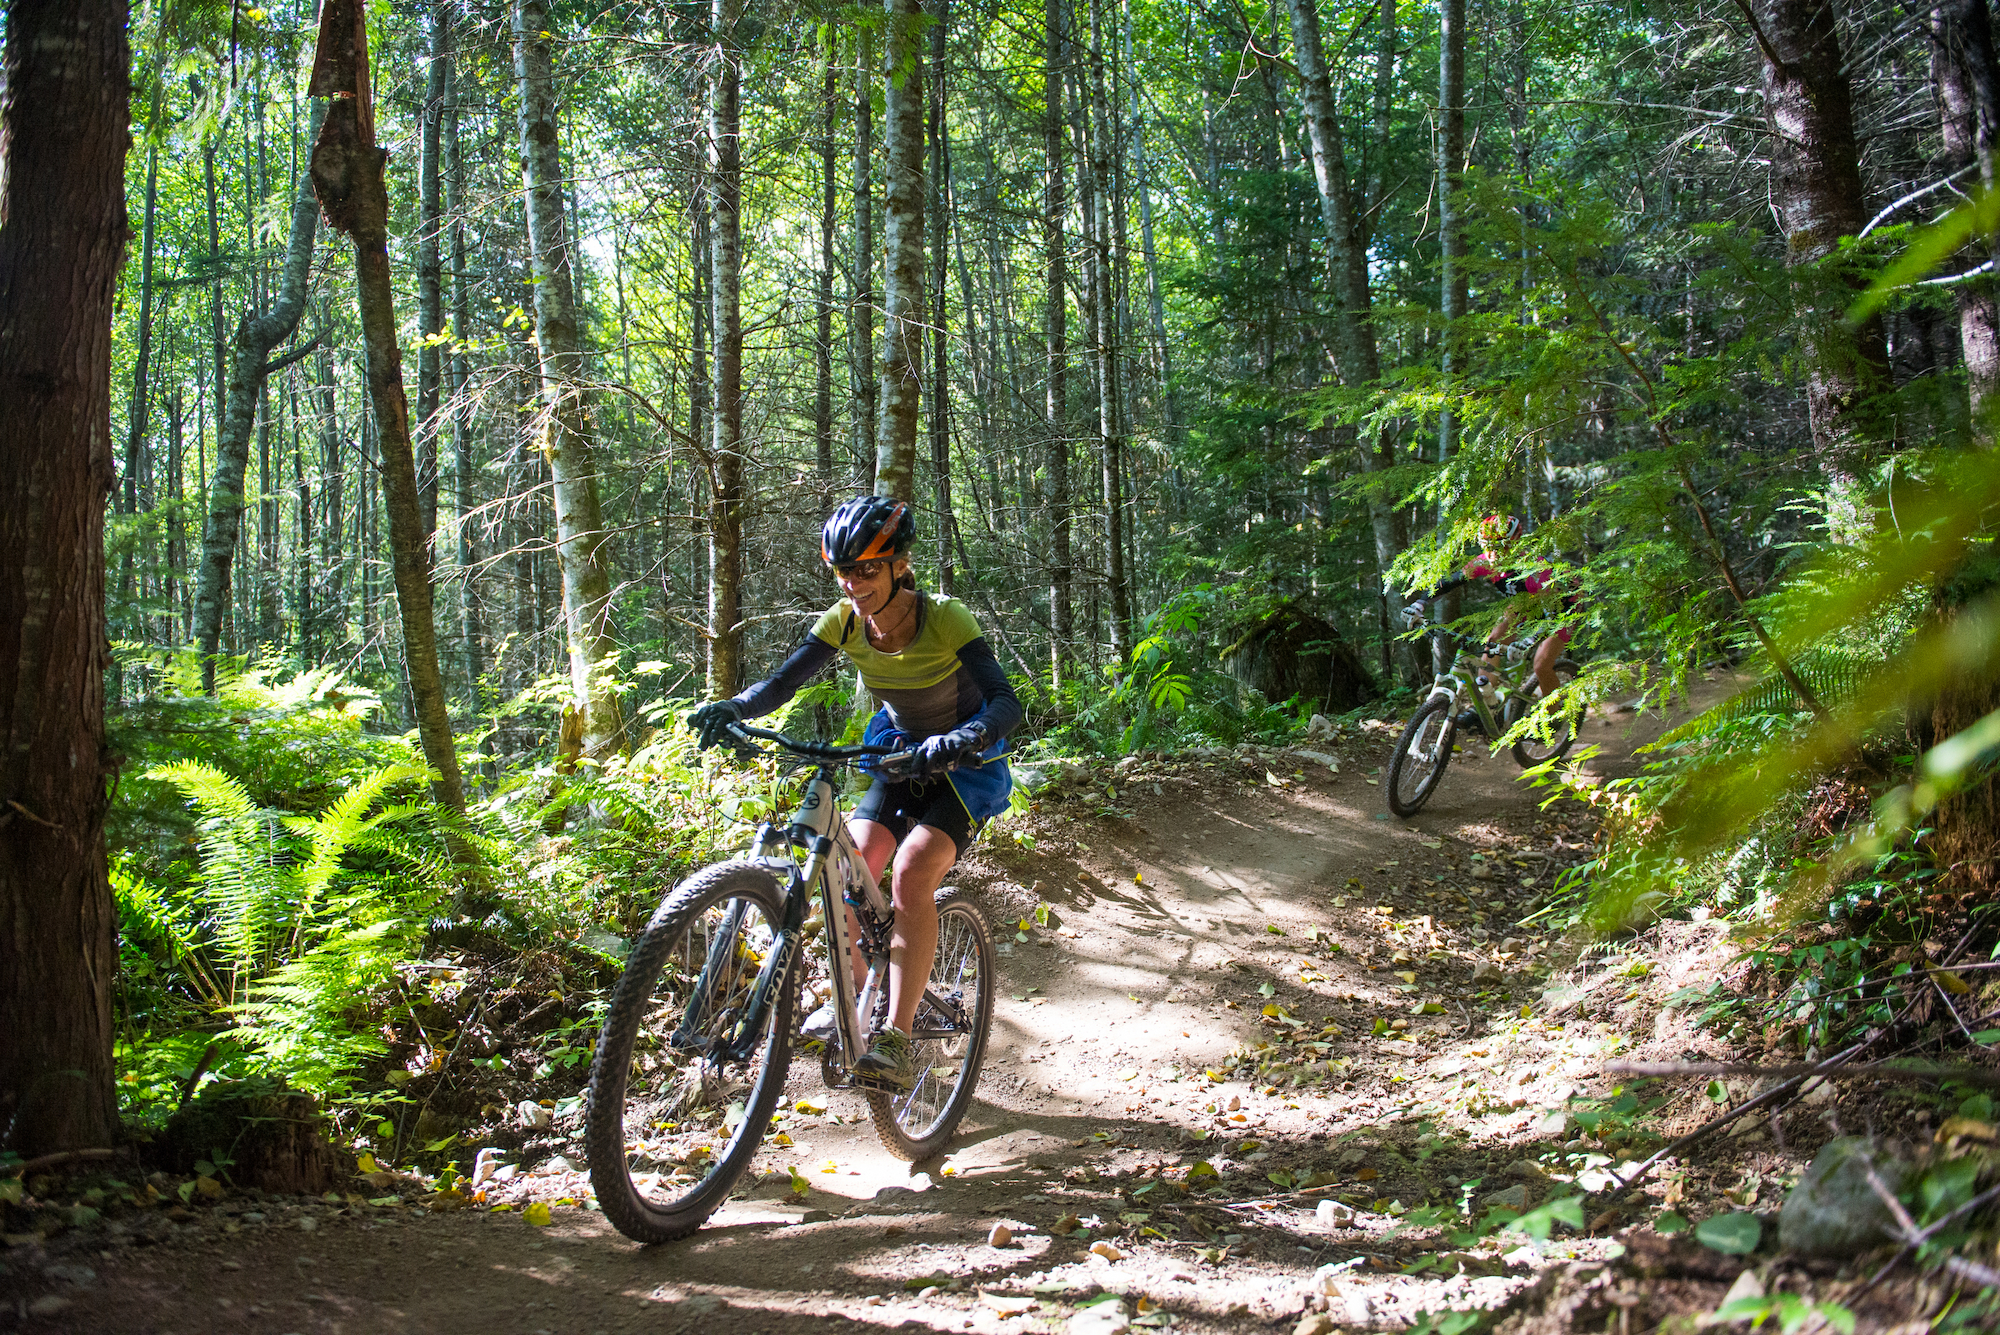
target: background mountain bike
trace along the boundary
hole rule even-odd
[[[744,750],[753,737],[812,766],[796,811],[762,826],[745,856],[705,868],[684,880],[657,910],[628,959],[599,1036],[589,1083],[586,1145],[599,1207],[620,1231],[641,1242],[664,1242],[692,1234],[723,1201],[753,1158],[785,1086],[796,1022],[794,1012],[811,937],[823,941],[837,1031],[822,1055],[822,1075],[830,1089],[856,1087],[852,1068],[887,1015],[888,953],[894,914],[849,837],[835,782],[841,768],[872,755],[889,777],[908,774],[916,755],[883,747],[818,745],[739,723],[728,729]],[[941,1153],[970,1103],[986,1045],[996,980],[990,931],[976,908],[948,888],[938,891],[939,943],[912,1030],[915,1085],[902,1093],[863,1088],[880,1139],[898,1156],[915,1161]]]
[[[1470,710],[1489,739],[1499,739],[1539,703],[1542,689],[1527,660],[1543,636],[1533,633],[1496,650],[1491,664],[1480,660],[1488,651],[1478,642],[1448,630],[1436,631],[1454,644],[1457,655],[1449,671],[1436,676],[1429,695],[1411,718],[1395,748],[1383,785],[1389,811],[1402,818],[1415,816],[1433,794],[1452,756],[1460,714]],[[1565,756],[1576,738],[1572,720],[1560,716],[1550,723],[1546,738],[1529,731],[1509,748],[1516,762],[1525,769]],[[1563,657],[1553,665],[1560,684],[1566,685],[1578,675],[1578,664]]]

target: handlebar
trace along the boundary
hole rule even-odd
[[[839,746],[799,740],[775,731],[760,728],[738,721],[727,725],[725,729],[739,744],[739,754],[753,752],[752,740],[765,741],[800,757],[822,762],[847,763],[874,758],[878,759],[881,772],[893,778],[915,778],[919,753],[916,748],[898,749],[891,747],[866,744]],[[967,762],[955,760],[943,769],[955,769]],[[970,763],[975,767],[982,766],[984,761],[974,757]]]
[[[794,739],[784,734],[738,721],[727,724],[724,730],[746,744],[753,739],[772,742],[782,749],[808,759],[841,762],[849,762],[873,756],[893,757],[899,754],[893,747],[870,745],[837,746]],[[911,751],[900,754],[915,754]]]

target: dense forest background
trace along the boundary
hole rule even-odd
[[[876,490],[916,502],[923,584],[969,602],[1024,691],[1029,754],[1105,753],[1289,735],[1317,713],[1396,712],[1433,666],[1401,605],[1469,557],[1484,514],[1525,520],[1514,561],[1553,568],[1557,588],[1526,611],[1573,627],[1585,672],[1549,709],[1671,693],[1718,663],[1745,674],[1744,693],[1671,739],[1651,780],[1592,800],[1608,818],[1600,860],[1568,890],[1612,919],[1676,895],[1767,918],[1989,894],[1995,881],[1991,402],[2000,367],[1992,182],[2000,77],[1985,0],[1924,8],[1811,0],[1565,6],[1536,0],[1243,4],[891,0],[882,7],[388,3],[359,8],[347,65],[329,66],[318,12],[191,0],[132,13],[128,244],[109,349],[114,466],[105,539],[108,748],[119,776],[107,827],[120,928],[119,1068],[128,1110],[171,1105],[210,1071],[265,1069],[371,1109],[352,1083],[378,1045],[357,1002],[439,941],[557,942],[604,967],[672,881],[773,801],[773,774],[698,760],[676,714],[753,681],[835,596],[816,552],[819,519],[845,496]],[[386,148],[386,217],[370,223],[326,150]],[[801,698],[793,723],[828,734],[854,725],[846,681],[832,678]],[[1436,612],[1487,629],[1501,605],[1475,595]]]

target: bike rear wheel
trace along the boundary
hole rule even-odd
[[[936,893],[939,923],[938,947],[913,1026],[913,1063],[917,1083],[907,1092],[864,1091],[878,1135],[891,1153],[913,1162],[933,1157],[945,1148],[970,1104],[982,1061],[991,1021],[997,979],[991,934],[980,912],[952,888]]]
[[[1511,752],[1517,763],[1524,769],[1559,759],[1568,753],[1576,740],[1575,731],[1568,718],[1558,717],[1554,722],[1550,737],[1546,740],[1532,733],[1513,744]],[[1506,703],[1503,715],[1503,727],[1511,729],[1534,706],[1511,695]],[[1568,685],[1579,673],[1578,665],[1569,659],[1559,659],[1553,669],[1562,687]],[[1540,697],[1539,683],[1530,676],[1537,702]]]
[[[1416,815],[1432,796],[1450,760],[1455,731],[1451,697],[1441,694],[1430,697],[1409,721],[1396,746],[1383,784],[1391,813],[1406,818]]]
[[[692,1234],[723,1201],[753,1157],[786,1082],[796,970],[772,980],[761,1023],[745,1030],[756,985],[777,938],[785,901],[774,877],[761,867],[731,861],[706,868],[683,883],[658,910],[628,959],[603,1025],[592,1066],[586,1136],[592,1184],[603,1213],[623,1234],[644,1243],[666,1242]]]

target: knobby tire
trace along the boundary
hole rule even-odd
[[[1435,695],[1426,701],[1412,717],[1398,741],[1383,783],[1389,809],[1395,816],[1406,818],[1415,816],[1432,796],[1450,761],[1455,734],[1455,721],[1451,712],[1453,701],[1449,696]],[[1428,764],[1413,752],[1417,750],[1419,738],[1429,735],[1433,758]]]
[[[1532,734],[1513,744],[1510,751],[1517,764],[1526,769],[1562,758],[1573,746],[1576,740],[1576,726],[1563,719],[1558,725],[1551,741],[1546,742]],[[1510,729],[1534,707],[1510,696],[1506,704],[1503,716],[1503,729]],[[1553,669],[1558,677],[1560,686],[1565,686],[1575,679],[1580,669],[1574,661],[1565,658],[1557,660]],[[1530,670],[1529,682],[1536,681]]]
[[[586,1143],[592,1183],[602,1212],[622,1234],[644,1243],[664,1243],[693,1234],[722,1202],[750,1163],[785,1087],[798,963],[776,983],[765,1024],[741,1058],[673,1046],[677,1032],[694,1045],[734,1038],[735,1020],[782,921],[784,897],[770,871],[745,862],[724,862],[691,875],[658,909],[628,959],[599,1035],[589,1083]],[[728,1138],[718,1151],[699,1152],[720,1134]]]
[[[900,1093],[864,1090],[878,1135],[889,1152],[914,1163],[932,1158],[945,1149],[972,1100],[990,1028],[996,982],[992,936],[980,912],[954,889],[943,889],[935,895],[939,919],[938,946],[913,1029],[919,1036],[927,1029],[953,1028],[952,1036],[915,1040],[913,1058],[918,1083],[909,1091]],[[944,1013],[933,1002],[934,996],[955,1000],[964,1024],[946,1026]]]

